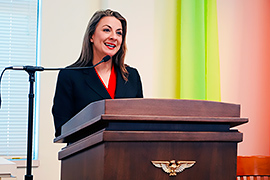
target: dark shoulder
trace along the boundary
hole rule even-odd
[[[129,66],[126,67],[126,68],[128,72],[128,81],[136,81],[134,82],[140,81],[140,76],[138,70],[136,68]]]
[[[138,75],[139,74],[137,69],[133,67],[130,66],[126,66],[126,68],[130,75],[131,74]]]

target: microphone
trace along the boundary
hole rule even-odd
[[[101,61],[96,64],[91,66],[81,67],[74,67],[58,68],[46,68],[39,66],[14,66],[6,67],[2,72],[0,76],[0,109],[1,107],[1,83],[2,77],[5,71],[8,70],[24,70],[28,72],[32,72],[48,70],[74,70],[89,69],[93,68],[102,63],[105,62],[109,61],[112,58],[108,55],[107,54]]]
[[[74,67],[58,68],[46,68],[39,66],[14,66],[6,67],[5,69],[19,70],[32,71],[36,71],[53,70],[64,70],[69,69],[69,70],[86,69],[93,68],[102,63],[105,62],[109,61],[112,58],[108,55],[104,57],[101,61],[96,64],[92,66],[80,67]],[[1,83],[1,78],[0,81]]]
[[[43,68],[43,70],[75,70],[88,69],[93,68],[102,63],[105,62],[109,61],[111,58],[109,55],[106,55],[101,61],[96,64],[91,66],[81,67],[73,67],[59,68]]]

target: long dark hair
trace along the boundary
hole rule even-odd
[[[119,13],[118,12],[107,9],[108,10],[103,10],[95,12],[95,13],[92,17],[89,22],[85,33],[84,36],[81,53],[80,56],[76,62],[71,65],[71,67],[82,67],[91,65],[93,60],[93,49],[92,44],[90,40],[96,29],[96,27],[99,21],[104,17],[108,16],[112,16],[116,18],[121,22],[122,28],[122,42],[121,46],[119,50],[112,58],[113,63],[119,66],[123,78],[127,82],[128,72],[126,69],[126,65],[124,64],[124,60],[126,53],[127,48],[126,45],[126,41],[127,23],[126,19]]]

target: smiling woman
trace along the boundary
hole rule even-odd
[[[104,99],[125,98],[142,98],[143,96],[141,80],[137,70],[124,64],[124,60],[126,52],[126,19],[117,12],[108,9],[104,11],[97,11],[90,20],[84,36],[83,44],[80,56],[76,62],[69,67],[84,67],[91,66],[101,61],[104,57],[109,55],[111,58],[107,61],[100,64],[94,68],[71,70],[68,68],[59,72],[58,78],[52,111],[54,119],[56,133],[54,134],[57,136],[61,135],[61,126],[65,123],[91,102],[92,102]]]

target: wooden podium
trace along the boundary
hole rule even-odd
[[[237,143],[242,141],[243,134],[231,128],[244,123],[248,122],[248,118],[240,118],[240,105],[218,102],[191,100],[153,99],[112,99],[93,102],[75,116],[62,127],[62,134],[58,137],[54,139],[54,142],[61,143],[68,143],[68,145],[59,152],[59,160],[61,160],[61,180],[167,180],[171,179],[188,180],[236,180]],[[151,161],[172,161],[170,160],[183,161],[195,161],[194,166],[184,169],[183,171],[171,176],[162,169],[154,166]]]

